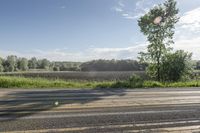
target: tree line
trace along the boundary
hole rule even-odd
[[[0,58],[0,72],[7,72],[26,71],[44,71],[42,70],[51,71],[144,71],[147,66],[147,64],[142,64],[135,60],[104,60],[102,59],[89,61],[87,62],[66,62],[54,61],[50,61],[46,59],[38,59],[34,57],[30,59],[18,57],[14,55],[10,55],[5,58],[6,59]]]
[[[148,69],[148,64],[146,63],[140,63],[139,61],[135,60],[104,60],[102,59],[89,61],[87,62],[66,62],[54,61],[50,61],[46,59],[38,59],[34,57],[30,59],[18,57],[14,55],[10,55],[5,58],[6,59],[0,58],[0,72],[7,72],[26,71],[38,71],[42,70],[53,71],[145,71],[147,67]],[[200,60],[198,61],[194,61],[193,66],[194,69],[200,70]],[[167,67],[167,64],[163,65]],[[177,60],[176,63],[172,63],[174,64],[178,63],[177,62]]]
[[[113,60],[115,59],[111,60],[105,60],[99,59],[101,60],[95,60],[83,63],[82,63],[80,67],[82,71],[144,71],[147,66],[147,64],[142,64],[135,60]]]
[[[6,59],[0,58],[0,72],[7,72],[24,71],[32,70],[37,71],[41,70],[56,71],[78,71],[79,69],[80,63],[78,62],[52,62],[46,59],[38,59],[34,57],[30,59],[18,57],[14,55],[10,55],[5,58]]]

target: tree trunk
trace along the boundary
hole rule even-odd
[[[158,57],[157,64],[157,80],[160,81],[160,62]]]

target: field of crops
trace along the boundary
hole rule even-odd
[[[125,80],[129,78],[131,76],[135,74],[140,76],[142,77],[146,77],[144,72],[142,71],[113,71],[89,72],[82,72],[72,71],[68,71],[66,72],[21,72],[5,73],[1,73],[0,75],[7,76],[15,76],[32,77],[38,77],[50,79],[55,79],[72,80],[84,80],[99,81],[103,81],[120,80]]]

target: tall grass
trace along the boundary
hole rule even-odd
[[[113,81],[107,81],[102,82],[92,81],[85,81],[67,80],[69,81],[61,80],[53,80],[41,78],[25,78],[25,77],[1,76],[0,79],[0,88],[96,88],[102,86],[111,86],[112,83],[113,85]]]
[[[153,88],[157,87],[161,88],[168,87],[200,87],[200,81],[196,81],[176,82],[172,82],[174,83],[169,82],[165,83],[154,81],[145,81],[140,78],[136,76],[131,77],[129,80],[119,81],[88,81],[68,80],[55,80],[40,78],[28,78],[22,77],[4,76],[0,76],[0,88]]]

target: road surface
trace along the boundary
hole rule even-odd
[[[42,132],[61,132],[74,133],[79,132],[83,133],[108,132],[118,133],[125,132],[123,133],[138,132],[148,133],[163,132],[199,132],[200,126],[200,88],[179,88],[161,89],[158,88],[154,89],[137,89],[133,90],[117,89],[95,89],[91,90],[81,89],[83,90],[75,89],[68,90],[52,89],[0,89],[0,132],[10,132],[14,133],[29,132],[37,133]]]

